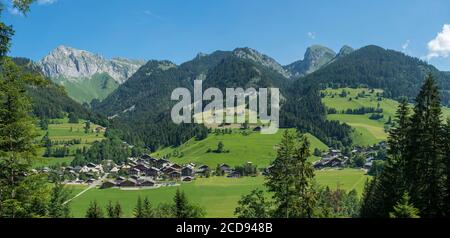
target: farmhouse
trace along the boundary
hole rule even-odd
[[[154,167],[152,167],[148,168],[145,172],[146,176],[153,177],[155,178],[159,176],[160,172],[160,170]]]
[[[193,175],[194,174],[194,170],[192,166],[188,166],[184,167],[182,170],[181,168],[181,173],[183,177],[189,177]]]
[[[203,174],[210,170],[209,166],[205,165],[201,165],[203,166],[200,166],[196,172],[196,173]]]
[[[219,167],[219,171],[222,173],[227,173],[231,172],[231,167],[229,165],[225,164],[221,164]]]
[[[168,174],[170,178],[174,179],[178,179],[181,178],[181,173],[177,171],[174,171]]]
[[[152,180],[148,179],[144,179],[139,181],[139,186],[146,187],[153,187],[157,184]]]
[[[239,172],[235,171],[232,172],[226,177],[231,178],[240,178],[241,176],[241,174]]]
[[[134,187],[138,186],[138,182],[134,179],[128,179],[126,180],[122,182],[121,182],[119,186],[122,187]]]
[[[132,175],[134,175],[139,176],[141,172],[140,170],[136,168],[133,168],[129,170],[129,174]]]
[[[116,186],[116,183],[114,181],[108,180],[106,181],[102,184],[100,188],[103,189],[111,188]]]
[[[325,158],[319,161],[314,164],[314,168],[319,169],[320,169],[328,167],[341,167],[343,164],[343,160],[342,160],[339,158]]]
[[[164,159],[160,159],[156,161],[156,167],[160,168],[165,167],[163,166],[170,163],[170,161]]]

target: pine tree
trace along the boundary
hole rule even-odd
[[[121,218],[123,216],[123,212],[121,204],[118,202],[117,201],[114,207],[114,218]]]
[[[270,213],[271,203],[266,200],[265,196],[264,191],[259,189],[255,189],[250,194],[242,196],[242,197],[238,202],[238,206],[235,210],[235,215],[239,218],[270,218],[271,214]]]
[[[146,218],[153,218],[155,216],[154,213],[152,205],[148,199],[147,197],[146,197],[143,202],[143,217]]]
[[[376,184],[374,184],[373,190],[372,206],[374,206],[372,217],[388,217],[391,210],[392,212],[392,207],[402,198],[403,194],[406,190],[405,177],[406,168],[405,165],[408,154],[408,145],[410,129],[410,110],[406,99],[404,99],[399,106],[395,120],[395,126],[390,131],[388,141],[389,148],[388,149],[388,156],[382,173],[378,177]]]
[[[390,218],[420,218],[418,214],[419,214],[419,210],[413,206],[410,202],[410,198],[408,194],[409,193],[404,193],[404,194],[399,202],[395,205],[393,209],[394,211],[390,213]]]
[[[381,206],[379,202],[383,200],[379,198],[377,193],[378,189],[377,190],[378,184],[378,178],[376,177],[371,180],[367,180],[364,187],[361,204],[360,213],[360,217],[365,218],[384,217],[380,213],[379,209]]]
[[[112,203],[112,201],[109,201],[106,208],[107,214],[109,218],[116,218],[115,216],[114,207]]]
[[[446,180],[445,184],[446,190],[446,195],[444,200],[444,204],[446,204],[444,208],[445,215],[446,217],[450,217],[450,118],[448,118],[445,126],[444,139],[444,156],[445,170]]]
[[[442,115],[438,89],[431,73],[425,81],[417,98],[414,110],[414,114],[411,119],[411,128],[409,136],[410,140],[408,144],[408,154],[406,164],[406,181],[409,186],[409,190],[412,202],[419,208],[420,214],[424,217],[437,217],[443,215],[444,198],[445,194],[443,156],[443,129],[441,121]]]
[[[180,191],[180,189],[177,189],[176,193],[173,200],[174,200],[174,214],[176,218],[188,218],[188,207],[189,205],[186,197],[183,191]]]
[[[91,219],[99,218],[103,218],[103,212],[101,208],[98,204],[97,201],[93,200],[95,201],[91,202],[86,213],[86,216],[84,217]]]
[[[276,159],[272,162],[266,184],[268,191],[273,193],[273,197],[276,207],[275,216],[280,217],[288,218],[292,216],[292,209],[295,198],[294,197],[294,177],[292,171],[292,165],[294,160],[295,148],[295,140],[297,136],[295,131],[290,130],[285,130],[280,143],[278,146],[277,155]]]
[[[66,187],[58,181],[54,184],[52,191],[50,203],[48,207],[49,215],[49,217],[54,218],[69,218],[70,216],[70,209],[69,205],[65,202],[69,199],[70,194]]]
[[[141,198],[139,195],[136,206],[134,210],[134,217],[137,218],[144,218],[144,212]]]
[[[293,171],[295,178],[294,182],[295,192],[295,217],[306,218],[312,218],[316,202],[316,195],[314,189],[312,189],[312,185],[315,176],[314,169],[308,159],[311,156],[310,151],[310,143],[307,137],[303,135],[301,138],[300,145],[294,154],[294,158]]]

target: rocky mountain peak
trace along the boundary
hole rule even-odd
[[[331,62],[336,56],[336,53],[331,49],[324,46],[318,45],[315,45],[308,47],[304,55],[304,59],[295,62],[291,64],[284,67],[287,70],[295,77],[305,76],[306,75],[312,73]]]
[[[336,58],[345,56],[353,52],[354,50],[353,48],[347,45],[344,45],[340,50],[336,57]]]
[[[52,51],[38,63],[41,67],[44,75],[51,78],[64,78],[71,81],[81,81],[84,79],[90,78],[96,74],[106,73],[111,76],[114,80],[120,84],[124,82],[142,66],[146,62],[137,60],[132,60],[121,58],[115,58],[110,60],[105,58],[100,55],[66,46],[59,46]]]
[[[256,50],[247,47],[245,48],[238,48],[233,51],[233,54],[237,57],[244,59],[252,60],[253,61],[271,69],[279,73],[284,76],[284,77],[289,78],[291,77],[290,73],[283,68],[279,63],[272,58],[259,52]]]

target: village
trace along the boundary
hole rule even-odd
[[[170,186],[177,186],[181,183],[186,183],[194,181],[197,177],[206,178],[213,176],[225,176],[229,178],[240,178],[244,176],[267,176],[270,171],[270,167],[266,168],[258,168],[250,162],[242,166],[233,168],[229,165],[224,163],[218,164],[216,168],[211,168],[206,165],[197,165],[193,163],[181,165],[164,158],[155,158],[147,154],[134,158],[130,158],[124,163],[119,165],[109,160],[102,161],[100,164],[90,163],[84,166],[63,166],[59,168],[52,168],[45,167],[38,170],[34,170],[35,173],[47,173],[55,172],[60,174],[64,179],[66,184],[85,184],[93,186],[97,186],[102,189],[113,188],[119,188],[124,190],[143,189],[151,189]],[[326,152],[322,152],[319,160],[313,163],[315,170],[332,169],[341,169],[350,167],[363,169],[367,173],[372,167],[374,161],[378,159],[379,151],[385,149],[385,142],[380,144],[368,147],[355,147],[351,152],[346,152],[336,149],[330,149]],[[355,161],[359,157],[359,162]]]

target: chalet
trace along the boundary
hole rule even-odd
[[[132,179],[127,179],[129,180],[126,180],[122,182],[121,182],[119,186],[122,187],[134,187],[138,186],[138,182],[136,180]]]
[[[137,180],[141,177],[137,175],[131,175],[130,178]]]
[[[141,172],[140,170],[136,168],[133,168],[129,170],[129,174],[132,175],[138,175],[139,176]]]
[[[148,179],[144,179],[139,181],[139,186],[144,187],[153,187],[157,184],[152,180]]]
[[[177,170],[181,170],[183,167],[177,164],[172,164],[171,167]]]
[[[221,164],[219,167],[219,171],[222,173],[227,173],[231,172],[231,167],[229,165],[225,164]]]
[[[325,168],[328,167],[340,167],[343,165],[343,161],[339,158],[325,158],[320,161],[319,161],[314,164],[314,168],[319,169]]]
[[[116,186],[116,182],[109,180],[106,181],[101,185],[100,189],[104,189],[111,188]]]
[[[113,167],[110,171],[110,173],[115,174],[116,174],[121,170],[117,167]]]
[[[187,166],[181,169],[181,173],[183,177],[189,177],[193,175],[194,174],[194,170],[193,167],[189,166]]]
[[[241,174],[239,172],[235,171],[232,172],[226,177],[231,178],[240,178],[241,176]]]
[[[144,172],[148,170],[149,168],[150,167],[142,163],[139,163],[139,164],[133,167],[133,168],[137,169],[142,172]]]
[[[170,166],[171,167],[164,167],[162,170],[163,173],[165,174],[169,174],[173,172],[175,172],[178,170],[174,168]]]
[[[151,167],[145,171],[146,176],[153,177],[155,178],[159,176],[160,172],[160,170],[154,167]]]
[[[96,180],[92,178],[91,178],[87,180],[86,183],[91,184],[93,184]]]
[[[178,179],[181,178],[181,172],[175,171],[172,172],[168,174],[170,178],[174,179]]]
[[[149,163],[153,165],[157,162],[157,159],[154,158],[147,154],[145,154],[140,157]]]
[[[157,159],[155,166],[156,164],[156,167],[160,168],[165,167],[163,166],[167,164],[170,163],[170,161],[163,159],[159,159],[158,161]]]
[[[79,173],[82,168],[81,166],[75,166],[74,169],[75,172]]]
[[[197,171],[197,173],[203,173],[207,171],[208,170],[210,170],[209,166],[205,165],[203,165],[199,167]]]
[[[145,166],[149,165],[148,161],[142,158],[137,158],[134,162],[138,165],[142,164],[140,165],[145,165]]]
[[[365,163],[364,168],[364,169],[369,170],[371,169],[373,165],[373,161],[372,161]]]
[[[194,180],[194,178],[190,176],[186,176],[188,177],[183,177],[182,180],[184,182],[190,182]]]

